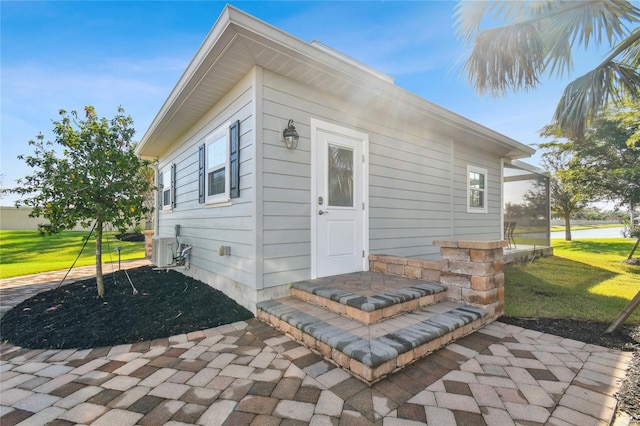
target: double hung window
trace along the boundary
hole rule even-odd
[[[208,203],[220,202],[229,200],[228,192],[229,184],[229,161],[228,148],[229,144],[228,137],[228,132],[225,125],[222,132],[216,132],[209,137],[205,142],[206,146],[206,199]]]
[[[468,182],[467,183],[468,188],[467,205],[467,211],[471,213],[487,213],[487,170],[469,165],[468,164],[467,169]]]
[[[175,190],[176,168],[176,164],[172,164],[164,168],[160,174],[159,178],[160,188],[160,205],[162,210],[171,210],[175,205]]]
[[[224,203],[240,196],[240,190],[239,183],[240,175],[239,120],[229,125],[221,126],[206,137],[204,142],[199,149],[199,202],[210,204]]]

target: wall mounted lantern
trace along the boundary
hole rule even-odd
[[[284,142],[288,150],[295,150],[298,144],[299,136],[293,124],[293,120],[291,118],[288,122],[288,126],[283,132],[283,136]]]

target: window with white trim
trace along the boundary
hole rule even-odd
[[[487,213],[487,171],[488,170],[469,165],[467,167],[467,178],[468,176],[467,185],[467,211],[470,213]]]
[[[228,124],[222,126],[205,139],[206,151],[206,163],[205,186],[206,202],[211,203],[224,202],[230,200],[229,191],[229,137]]]
[[[164,168],[160,174],[160,187],[161,191],[160,196],[160,202],[162,210],[170,210],[172,207],[172,195],[171,174],[172,170],[171,166],[169,166]]]

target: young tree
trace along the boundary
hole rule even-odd
[[[572,155],[563,148],[562,144],[555,142],[540,145],[547,150],[542,156],[541,166],[551,173],[549,185],[551,208],[553,212],[562,216],[565,222],[565,241],[572,241],[570,219],[572,213],[576,212],[585,207],[590,200],[591,196],[587,189],[581,175],[573,172],[571,168]]]
[[[155,170],[148,162],[141,170],[142,174],[147,181],[149,186],[144,195],[144,199],[143,206],[146,208],[147,212],[145,215],[145,229],[149,230],[153,228],[153,211],[156,203],[154,182],[155,184],[156,174]]]
[[[550,155],[568,159],[561,174],[572,181],[585,192],[591,201],[602,200],[615,202],[620,206],[628,206],[632,212],[635,206],[640,205],[640,101],[625,99],[618,105],[612,104],[596,117],[592,125],[586,132],[584,139],[579,141],[571,139],[560,129],[551,125],[544,128],[541,135],[556,138],[554,142],[540,145],[545,148],[551,149],[551,153],[545,153],[543,157],[548,159]],[[565,142],[559,142],[557,138],[564,138]],[[548,168],[555,165],[545,164]]]
[[[640,101],[625,100],[620,106],[610,105],[599,118],[595,127],[587,131],[585,144],[573,144],[572,147],[575,152],[575,162],[591,185],[601,198],[615,202],[620,206],[628,206],[633,222],[633,213],[636,207],[640,205]],[[640,234],[634,236],[638,239],[629,256],[631,259],[640,242]]]
[[[604,40],[611,48],[609,54],[592,70],[574,80],[566,88],[554,113],[554,124],[572,139],[580,139],[594,117],[612,100],[619,100],[626,96],[638,98],[640,86],[640,28],[636,27],[631,31],[627,30],[625,23],[635,25],[640,19],[640,8],[628,1],[616,0],[568,1],[547,0],[542,1],[460,1],[457,7],[457,35],[473,47],[464,69],[479,93],[489,92],[495,95],[503,95],[509,90],[528,90],[537,87],[543,74],[561,76],[572,71],[572,50],[575,45],[586,50],[590,43],[600,44]],[[487,28],[486,20],[505,24]]]
[[[585,139],[586,143],[573,143],[568,146],[574,153],[574,162],[576,167],[582,170],[583,175],[600,197],[607,200],[616,202],[622,206],[628,207],[633,211],[634,207],[640,205],[640,138],[640,102],[627,102],[621,106],[611,105],[595,120],[593,128],[587,130]]]
[[[86,106],[84,119],[78,118],[77,111],[60,110],[61,120],[53,121],[55,142],[45,141],[42,133],[28,143],[36,150],[31,156],[19,155],[33,170],[32,174],[18,181],[19,187],[12,191],[28,197],[18,201],[16,205],[24,205],[34,208],[30,217],[44,217],[50,223],[39,225],[41,232],[50,234],[75,227],[79,223],[84,226],[89,226],[95,221],[97,293],[102,298],[105,293],[102,269],[102,242],[104,225],[110,223],[122,231],[138,222],[150,209],[143,204],[145,193],[150,185],[141,172],[147,164],[135,155],[132,138],[135,132],[132,119],[120,106],[114,119],[99,118],[92,106]]]
[[[550,207],[548,203],[549,193],[548,195],[547,180],[540,176],[533,184],[531,188],[523,195],[523,200],[528,217],[535,221],[536,220],[543,220],[548,219]]]

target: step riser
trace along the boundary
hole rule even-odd
[[[367,366],[337,349],[332,347],[284,321],[258,308],[258,318],[262,321],[281,331],[307,347],[320,353],[324,358],[338,366],[344,368],[363,381],[370,385],[392,373],[443,347],[452,342],[471,333],[487,324],[487,317],[480,318],[426,343],[418,346],[391,359],[373,368]]]
[[[364,324],[373,324],[420,308],[438,303],[446,299],[446,293],[444,292],[425,296],[373,311],[369,312],[365,311],[298,289],[292,288],[290,292],[292,296],[316,306],[324,308],[334,313],[347,316]]]
[[[343,368],[365,382],[371,384],[461,337],[487,324],[488,318],[494,318],[487,309],[447,299],[448,289],[443,284],[370,272],[359,272],[314,280],[292,283],[290,295],[279,299],[262,301],[257,304],[258,318],[323,356],[329,361]]]

